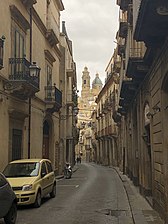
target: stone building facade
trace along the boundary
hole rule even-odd
[[[168,31],[167,27],[168,21],[168,6],[166,1],[138,0],[133,1],[129,0],[117,0],[120,7],[120,23],[118,35],[118,44],[117,48],[121,59],[119,105],[117,112],[121,115],[119,134],[123,139],[119,138],[120,154],[123,159],[121,164],[124,171],[133,181],[135,185],[139,186],[140,191],[150,202],[168,223],[168,186],[168,152],[167,130],[168,114],[168,42]],[[118,121],[114,118],[116,122]]]
[[[166,1],[138,0],[118,0],[117,3],[120,7],[119,18],[119,29],[116,35],[117,42],[117,46],[106,70],[107,74],[106,82],[99,94],[96,100],[97,104],[97,112],[93,113],[92,118],[95,123],[93,144],[96,150],[95,157],[95,161],[105,165],[110,165],[119,166],[123,173],[127,174],[136,186],[138,186],[141,193],[158,212],[164,219],[167,224],[168,220],[168,186],[168,168],[168,155],[167,151],[168,145],[167,137],[168,107],[168,68],[167,64],[168,52],[168,33],[167,29],[168,19],[168,6]],[[109,131],[112,126],[113,133]]]
[[[75,159],[75,145],[77,144],[78,138],[78,130],[76,125],[77,121],[77,112],[78,114],[77,102],[78,98],[77,93],[77,89],[76,68],[76,64],[73,59],[73,53],[72,42],[69,38],[66,30],[65,23],[63,20],[62,25],[62,29],[60,41],[61,45],[61,51],[62,57],[61,55],[60,77],[60,88],[63,94],[62,95],[62,102],[61,115],[60,120],[61,118],[60,127],[60,146],[63,151],[61,160],[59,160],[62,165],[61,161],[67,161],[72,165],[74,165]]]
[[[42,1],[38,0],[12,0],[8,1],[2,1],[0,10],[1,14],[1,19],[0,34],[5,37],[5,42],[1,37],[0,44],[0,99],[0,121],[1,125],[0,132],[1,145],[0,154],[0,171],[9,161],[22,158],[49,158],[52,162],[56,174],[60,172],[59,160],[62,152],[60,146],[60,127],[61,123],[60,114],[60,110],[62,106],[62,90],[60,84],[61,77],[60,68],[60,62],[62,58],[60,43],[60,12],[65,9],[61,0]]]
[[[97,141],[97,143],[94,139],[95,151],[95,161],[100,164],[112,166],[110,165],[117,166],[118,166],[119,157],[118,150],[117,139],[118,141],[118,127],[116,123],[114,121],[112,117],[116,108],[118,100],[119,73],[118,75],[118,73],[120,68],[120,59],[117,54],[116,50],[115,50],[113,55],[109,62],[107,67],[105,71],[106,71],[106,79],[105,84],[99,94],[96,100],[97,105],[97,109],[95,115],[93,115],[93,119],[94,121],[96,115],[96,128],[94,128],[95,134],[95,138]]]

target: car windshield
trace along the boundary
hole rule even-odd
[[[31,162],[27,163],[14,163],[8,164],[3,173],[6,177],[29,177],[38,176],[39,171],[40,163],[36,162]]]

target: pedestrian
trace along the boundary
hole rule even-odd
[[[79,161],[79,157],[77,155],[77,159],[76,160],[78,165]]]

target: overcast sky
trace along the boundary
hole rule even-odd
[[[114,41],[115,41],[116,33],[118,29],[119,24],[118,20],[119,12],[119,8],[116,4],[116,0],[62,0],[64,5],[65,9],[61,14],[61,20],[65,21],[67,33],[68,33],[69,39],[71,39],[73,43],[73,52],[74,60],[77,66],[77,71],[78,89],[81,90],[81,78],[83,69],[86,65],[90,73],[92,83],[96,73],[98,72],[103,83],[106,75],[105,73],[105,69],[113,53],[114,49],[116,45]]]

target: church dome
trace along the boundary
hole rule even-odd
[[[99,78],[99,74],[97,73],[95,78],[92,83],[92,86],[99,85],[103,85],[101,79]]]

